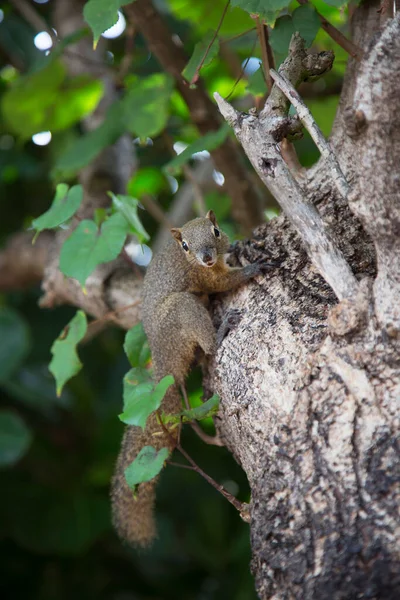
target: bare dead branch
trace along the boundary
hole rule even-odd
[[[349,185],[343,173],[336,157],[330,145],[324,137],[322,132],[318,126],[310,111],[301,98],[297,91],[284,74],[279,75],[275,70],[271,69],[270,73],[272,78],[294,107],[295,108],[300,120],[307,129],[320,152],[322,156],[328,163],[331,170],[333,182],[335,186],[343,198],[347,198],[349,191]]]
[[[320,216],[314,206],[306,201],[305,194],[282,158],[279,142],[292,130],[296,128],[296,122],[288,117],[289,101],[275,84],[263,110],[258,117],[252,114],[246,115],[240,114],[217,94],[214,94],[221,112],[226,120],[230,123],[257,173],[276,199],[301,237],[310,258],[324,278],[332,288],[339,299],[350,297],[355,293],[358,284],[349,266],[330,234],[326,229]],[[329,69],[332,63],[332,57],[327,53],[311,56],[306,53],[303,41],[298,34],[294,34],[290,46],[289,55],[280,68],[280,73],[285,75],[292,84],[297,85],[308,76],[316,77]]]

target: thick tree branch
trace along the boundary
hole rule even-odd
[[[135,27],[139,30],[145,39],[148,46],[166,72],[174,77],[178,89],[189,109],[192,120],[202,134],[219,129],[221,125],[221,120],[216,107],[211,100],[205,90],[200,79],[197,83],[196,89],[192,89],[183,78],[182,72],[188,61],[182,49],[174,43],[170,32],[150,0],[137,0],[125,9]],[[263,221],[262,204],[258,190],[254,185],[244,165],[238,148],[231,139],[227,139],[221,146],[211,152],[216,168],[224,174],[227,190],[232,200],[232,212],[235,219],[240,225],[244,232],[250,233],[253,228]]]
[[[342,254],[324,225],[321,218],[313,205],[305,200],[305,194],[282,158],[279,142],[289,133],[298,129],[298,123],[288,117],[289,101],[281,90],[275,84],[260,116],[239,114],[216,93],[216,98],[220,109],[226,120],[230,123],[257,173],[276,199],[300,235],[310,257],[320,273],[332,288],[339,299],[352,296],[356,291],[357,282]],[[334,58],[328,53],[315,56],[306,54],[303,42],[299,35],[295,34],[290,45],[289,56],[279,69],[294,86],[310,76],[315,77],[329,69]]]
[[[378,273],[374,286],[375,310],[380,323],[393,335],[400,335],[400,189],[399,168],[400,160],[399,115],[396,109],[400,95],[400,13],[395,18],[388,21],[385,28],[362,65],[359,74],[352,105],[347,109],[346,116],[347,132],[353,138],[359,169],[358,185],[350,196],[350,207],[359,218],[374,242],[377,255]]]

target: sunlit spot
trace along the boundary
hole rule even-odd
[[[173,144],[173,148],[178,155],[182,153],[187,147],[187,144],[183,143],[185,142],[178,141]]]
[[[108,39],[113,39],[118,37],[122,34],[126,27],[126,22],[125,18],[122,13],[118,10],[118,20],[116,24],[111,27],[102,34],[102,36]]]
[[[52,138],[52,135],[50,131],[44,131],[33,135],[32,138],[33,143],[40,146],[44,146],[49,144]]]
[[[218,171],[214,170],[212,176],[217,185],[221,186],[224,184],[225,180],[225,179],[222,173]]]
[[[251,57],[249,58],[248,58],[242,62],[242,70],[243,68],[245,74],[247,75],[251,75],[256,71],[257,71],[260,66],[260,59],[256,57]]]
[[[177,191],[179,187],[179,184],[176,178],[172,176],[168,175],[167,174],[167,179],[169,183],[172,194],[175,194]]]
[[[47,31],[43,31],[39,33],[34,37],[34,45],[40,50],[48,50],[52,47],[53,43],[52,39],[50,35]]]
[[[45,4],[50,1],[48,0],[34,0],[35,3],[40,4]]]
[[[146,266],[150,263],[152,256],[152,251],[147,245],[143,244],[142,245],[135,242],[130,242],[132,243],[127,244],[124,249],[131,259],[135,263],[140,266]]]
[[[206,150],[202,150],[204,151],[200,151],[193,154],[192,157],[193,158],[197,160],[205,160],[209,158],[210,157],[210,153]]]
[[[133,144],[139,146],[143,147],[144,146],[153,146],[154,143],[152,139],[148,137],[146,139],[142,139],[138,137],[133,140]]]

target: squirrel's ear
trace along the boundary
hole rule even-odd
[[[172,236],[178,241],[181,242],[182,240],[182,238],[181,229],[177,228],[172,228],[171,231]]]
[[[207,218],[211,221],[214,226],[217,226],[217,223],[215,215],[213,211],[214,210],[209,210],[206,215],[206,219]]]

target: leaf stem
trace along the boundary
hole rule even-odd
[[[230,4],[230,0],[228,0],[225,6],[219,22],[216,30],[213,36],[208,45],[200,63],[197,67],[190,83],[194,83],[198,80],[200,71],[203,66],[209,52],[217,37]]]

